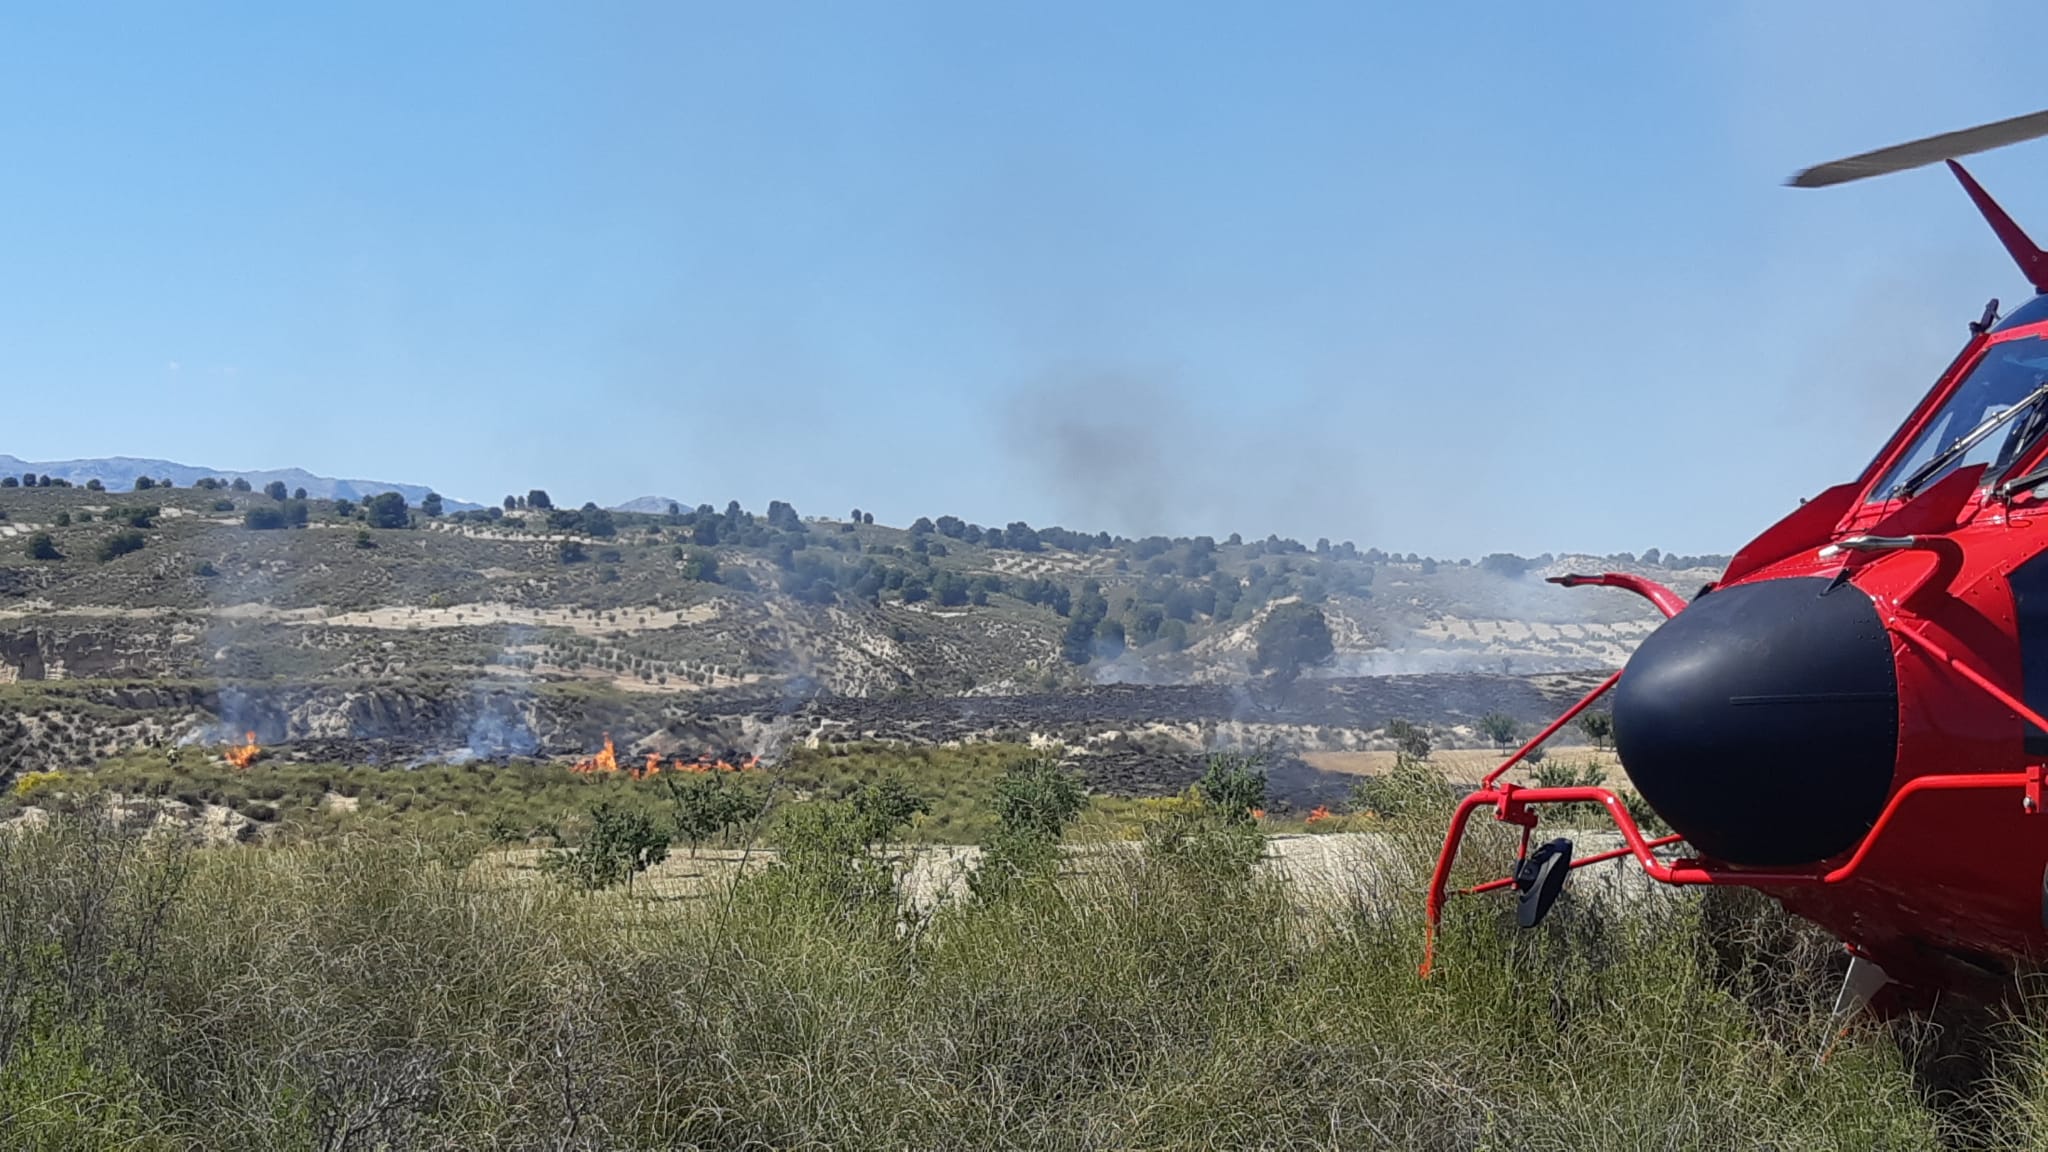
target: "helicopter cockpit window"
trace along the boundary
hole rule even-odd
[[[1919,492],[1959,468],[1986,463],[1988,479],[2003,471],[2048,429],[2048,399],[2035,404],[2032,412],[2016,414],[1965,451],[1953,452],[1958,443],[2029,397],[2048,380],[2048,338],[2029,336],[1992,345],[1883,480],[1871,492],[1870,498],[1878,502],[1899,495],[1908,482]],[[1920,475],[1933,461],[1954,452],[1931,472]]]

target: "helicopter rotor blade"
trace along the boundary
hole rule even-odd
[[[1804,188],[1824,187],[1926,165],[2048,135],[2048,109],[2000,121],[1933,136],[1825,163],[1803,170],[1787,181],[1790,186]]]

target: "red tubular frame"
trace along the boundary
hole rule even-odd
[[[1910,779],[1894,791],[1883,810],[1848,859],[1837,866],[1788,871],[1752,869],[1681,859],[1665,863],[1654,852],[1683,839],[1676,834],[1648,840],[1620,798],[1609,789],[1588,786],[1533,788],[1498,783],[1498,778],[1617,683],[1622,673],[1615,672],[1484,778],[1480,788],[1462,799],[1451,820],[1432,875],[1427,898],[1425,946],[1420,975],[1428,977],[1433,966],[1435,940],[1448,890],[1449,878],[1470,819],[1482,807],[1493,806],[1496,820],[1523,828],[1523,853],[1537,818],[1532,805],[1594,802],[1606,812],[1624,839],[1626,846],[1573,860],[1571,869],[1631,855],[1652,879],[1672,885],[1737,884],[1752,886],[1803,886],[1840,884],[1855,877],[1908,798],[1928,792],[2020,788],[2027,813],[2042,811],[2045,766],[2035,763],[2022,772],[1924,775]],[[1946,666],[2039,729],[2048,732],[2048,720],[1886,608],[1886,628],[1907,645]],[[1612,573],[1597,577],[1569,576],[1552,579],[1567,586],[1596,585],[1626,588],[1650,599],[1668,618],[1684,605],[1672,592],[1639,577]],[[1495,891],[1512,885],[1512,877],[1490,881],[1462,890],[1462,895]]]

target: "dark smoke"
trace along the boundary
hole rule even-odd
[[[1245,533],[1364,539],[1370,534],[1364,455],[1355,430],[1339,428],[1314,406],[1261,408],[1254,423],[1236,415],[1205,409],[1162,380],[1139,374],[1106,372],[1065,374],[1013,392],[1001,413],[1000,440],[1008,446],[1019,470],[1038,486],[1056,519],[1069,528],[1112,531],[1129,536]]]

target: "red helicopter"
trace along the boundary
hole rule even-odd
[[[1818,187],[1945,161],[2039,295],[2002,317],[1992,300],[1957,356],[1860,475],[1810,498],[1735,554],[1725,572],[1691,601],[1627,572],[1553,577],[1560,585],[1617,587],[1646,597],[1668,618],[1615,673],[1502,763],[1456,808],[1429,887],[1426,977],[1459,843],[1478,812],[1522,829],[1516,874],[1461,891],[1519,890],[1522,926],[1539,923],[1574,868],[1627,856],[1662,884],[1752,887],[1840,937],[1853,957],[1837,1011],[1857,1009],[1885,988],[1883,1007],[1924,1005],[1937,993],[1992,997],[2017,971],[2048,961],[2048,814],[2042,810],[2048,755],[2048,259],[1954,158],[2048,134],[2047,111],[1834,161],[1797,174],[1792,186]],[[1647,837],[1619,796],[1604,787],[1520,787],[1504,774],[1611,689],[1615,745],[1629,780],[1673,834]],[[1625,847],[1578,857],[1563,838],[1530,849],[1543,805],[1598,803],[1620,832]]]

